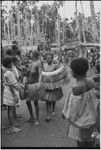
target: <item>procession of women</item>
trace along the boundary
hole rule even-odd
[[[83,10],[84,1],[70,1],[75,7],[74,18],[69,22],[67,18],[63,20],[61,14],[60,14],[62,7],[66,15],[66,2],[62,1],[53,1],[48,2],[36,1],[15,1],[13,2],[9,1],[11,7],[9,11],[9,16],[7,16],[7,5],[2,2],[2,35],[1,58],[1,130],[2,139],[1,144],[1,148],[25,147],[26,143],[43,141],[42,145],[32,143],[27,145],[27,147],[35,148],[36,147],[52,147],[56,148],[60,147],[85,148],[100,148],[100,32],[100,23],[99,12],[95,14],[95,1],[88,1],[91,12],[91,17],[85,17],[84,8]],[[56,140],[57,146],[52,144],[52,139],[48,137],[48,134],[50,126],[53,131],[53,125],[55,128],[52,137],[54,136],[55,132],[59,131],[54,140]],[[67,142],[63,143],[59,134],[60,130],[62,132],[62,136],[66,136]],[[68,139],[74,141],[74,145],[69,145]],[[61,144],[59,147],[59,140],[56,139],[61,139]],[[81,6],[82,13],[78,10]],[[46,141],[47,141],[51,144],[47,146]],[[25,127],[29,131],[25,133]],[[21,144],[22,139],[26,141]],[[18,136],[19,138],[19,142],[16,141]],[[41,134],[40,133],[45,130],[42,136]],[[38,7],[41,2],[40,9]],[[37,132],[39,136],[39,140],[37,136]],[[30,133],[28,128],[31,128]],[[47,140],[42,140],[46,137]],[[34,135],[28,136],[33,133]],[[15,141],[12,141],[15,137]],[[89,26],[92,25],[92,28]]]

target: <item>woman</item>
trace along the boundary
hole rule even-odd
[[[68,126],[67,133],[68,137],[77,141],[77,144],[79,148],[93,148],[94,146],[94,140],[92,137],[92,132],[95,131],[95,126],[96,122],[97,112],[98,101],[95,96],[94,91],[94,81],[91,79],[86,77],[87,72],[89,68],[89,66],[88,61],[84,58],[76,58],[78,59],[73,59],[70,65],[72,75],[76,80],[76,84],[70,90],[68,94],[67,100],[65,104],[63,112],[64,116],[68,119]]]
[[[32,62],[29,67],[29,71],[28,71],[29,73],[27,77],[27,79],[26,83],[25,88],[27,95],[27,100],[26,102],[30,116],[30,119],[26,122],[34,122],[34,118],[32,108],[31,101],[35,102],[34,103],[35,108],[36,112],[36,118],[35,125],[39,125],[39,106],[38,102],[37,89],[39,88],[39,84],[41,76],[41,64],[39,59],[39,55],[38,51],[34,51],[33,54],[32,58]]]
[[[51,120],[51,114],[53,113],[54,114],[55,109],[56,101],[60,100],[63,96],[62,88],[60,87],[61,88],[57,88],[53,90],[51,90],[45,89],[45,96],[46,94],[45,98],[46,104],[47,116],[46,120],[47,122]],[[46,62],[43,63],[43,71],[46,72],[51,72],[57,69],[58,69],[59,65],[53,63],[53,54],[52,53],[48,53],[46,57]]]

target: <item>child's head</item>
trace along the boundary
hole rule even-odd
[[[95,73],[99,74],[100,72],[100,64],[99,59],[97,62],[96,60],[95,69]]]
[[[82,77],[86,77],[86,74],[89,68],[89,65],[87,59],[83,58],[76,58],[78,59],[73,59],[70,65],[70,67],[72,71],[73,77],[75,78]]]
[[[6,51],[6,55],[11,56],[13,55],[13,53],[11,49],[9,49]]]
[[[32,59],[34,60],[38,60],[39,58],[39,52],[38,51],[34,51],[32,54]]]
[[[4,56],[3,62],[3,66],[8,69],[12,68],[12,57],[8,56],[6,56],[5,58]]]

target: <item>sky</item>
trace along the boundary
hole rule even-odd
[[[64,4],[64,6],[59,9],[59,14],[60,14],[62,18],[67,17],[69,20],[72,16],[72,19],[74,17],[75,7],[75,1],[65,1]],[[91,15],[90,10],[90,8],[89,1],[82,1],[83,5],[84,13],[85,16],[90,16]],[[101,12],[101,1],[94,1],[95,13],[99,12],[100,10]],[[54,2],[52,1],[39,1],[41,2],[37,2],[39,3],[37,4],[39,8],[41,8],[39,7],[43,4],[50,4],[50,5]],[[2,4],[5,5],[6,3],[7,7],[6,9],[8,9],[8,11],[11,5],[11,1],[2,1]],[[80,1],[78,1],[78,11],[82,12],[81,5],[80,6]]]

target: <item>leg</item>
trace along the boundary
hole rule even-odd
[[[22,130],[17,128],[14,126],[15,117],[14,119],[14,112],[15,106],[8,106],[8,110],[7,113],[10,127],[7,131],[4,132],[7,134],[17,133],[18,132]]]
[[[15,105],[14,114],[15,119],[21,118],[22,116],[21,115],[16,113],[16,107]]]
[[[46,102],[46,106],[47,116],[46,121],[50,121],[51,117],[50,119],[51,115],[51,102],[46,101],[48,102]]]
[[[14,115],[14,111],[15,107],[13,106],[8,106],[8,111],[7,112],[9,124],[11,127],[14,125],[14,120],[15,122]]]
[[[35,102],[34,100],[34,104],[36,113],[36,125],[40,124],[38,123],[39,117],[39,105],[37,99]]]
[[[16,118],[17,117],[16,112],[16,106],[14,109],[14,117]]]
[[[56,102],[54,100],[51,105],[52,109],[52,113],[56,112],[55,111]]]
[[[32,110],[32,106],[30,101],[26,101],[26,103],[30,116],[30,120],[29,118],[28,122],[33,122],[34,120],[33,111]]]

